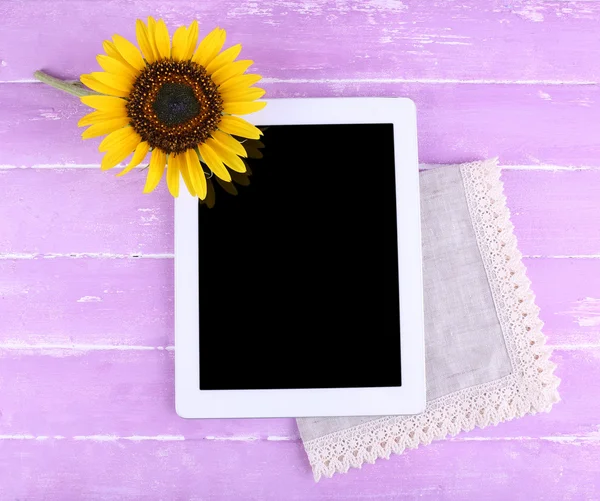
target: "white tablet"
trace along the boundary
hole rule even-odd
[[[260,143],[247,141],[249,176],[239,177],[235,197],[216,185],[212,209],[186,193],[177,198],[175,209],[175,371],[177,413],[184,418],[346,416],[414,414],[425,409],[425,389],[422,276],[416,121],[415,105],[408,99],[386,98],[271,99],[265,109],[247,118],[265,131]]]

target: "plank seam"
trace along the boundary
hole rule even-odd
[[[600,166],[555,165],[551,164],[541,164],[537,165],[505,165],[501,166],[501,170],[520,171],[546,171],[553,172],[566,171],[570,172],[577,171],[595,171],[600,170]],[[15,170],[19,169],[26,170],[47,170],[94,169],[100,171],[100,164],[91,163],[89,164],[81,164],[73,163],[71,164],[34,164],[30,166],[26,165],[0,164],[0,171],[5,170]],[[430,170],[436,168],[444,167],[444,164],[429,164],[425,163],[420,165],[420,170]],[[148,167],[137,167],[136,169],[142,170]],[[123,167],[126,164],[118,164]]]
[[[426,78],[394,78],[390,77],[340,78],[287,78],[263,77],[260,82],[262,84],[358,84],[362,83],[375,84],[427,84],[450,85],[460,84],[467,85],[516,85],[531,86],[536,85],[559,86],[567,85],[574,86],[593,86],[598,85],[598,82],[593,80],[567,80],[545,79],[517,79],[513,80],[483,79],[448,79]],[[30,79],[19,79],[3,81],[0,84],[40,84],[42,83],[32,78]]]
[[[124,253],[100,253],[82,252],[76,253],[0,253],[0,260],[25,260],[48,259],[82,259],[86,258],[95,259],[174,259],[174,253],[132,253],[128,254]]]
[[[65,343],[27,343],[14,341],[10,342],[0,343],[0,351],[54,351],[58,350],[63,351],[86,352],[97,351],[175,351],[175,345],[158,346],[144,345],[123,345],[101,344]],[[546,345],[554,350],[561,351],[580,351],[600,349],[600,343],[557,344],[553,344],[547,343]]]
[[[100,253],[87,252],[69,253],[0,253],[0,260],[30,260],[53,259],[151,259],[174,259],[174,253],[112,253],[108,252]],[[600,254],[553,255],[535,254],[521,256],[525,259],[600,259]]]
[[[86,352],[93,351],[174,351],[175,347],[173,345],[161,346],[139,345],[123,345],[101,344],[93,344],[71,343],[67,344],[55,343],[24,343],[16,341],[12,342],[0,343],[0,351],[21,351],[38,350],[42,351],[47,350],[51,351],[55,350],[76,351]]]
[[[292,442],[298,443],[302,440],[295,436],[278,435],[262,437],[252,435],[232,436],[222,436],[186,437],[182,435],[161,435],[147,436],[143,435],[123,436],[106,434],[102,435],[80,435],[68,437],[61,435],[37,435],[25,434],[10,434],[0,435],[0,441],[37,441],[42,442],[56,440],[54,441],[97,442],[103,443],[112,442],[170,442],[193,441],[252,442],[266,441],[273,442]],[[485,437],[471,437],[467,436],[453,437],[437,440],[436,443],[443,442],[475,442],[538,441],[551,442],[566,445],[579,445],[583,443],[600,443],[600,434],[593,432],[588,434],[576,435],[555,435],[536,437],[529,436]]]

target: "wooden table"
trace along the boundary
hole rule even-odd
[[[164,1],[2,0],[0,12],[0,500],[247,499],[598,499],[600,495],[600,91],[600,1],[486,0],[366,0]],[[85,110],[74,98],[32,81],[33,70],[42,69],[68,79],[93,70],[103,40],[117,33],[133,38],[135,17],[163,16],[171,29],[198,17],[203,34],[217,24],[228,30],[230,43],[243,42],[245,57],[253,58],[270,97],[335,96],[410,96],[419,109],[420,160],[424,163],[450,163],[497,156],[505,167],[503,178],[517,234],[558,367],[563,401],[551,412],[449,439],[315,484],[293,419],[184,421],[173,412],[173,202],[164,187],[151,195],[141,195],[145,174],[139,171],[119,180],[98,169],[97,141],[82,142],[75,123]],[[294,346],[282,339],[281,357]]]

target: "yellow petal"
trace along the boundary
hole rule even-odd
[[[193,56],[192,60],[197,63],[205,67],[211,62],[221,49],[225,42],[226,36],[225,30],[218,28],[216,28],[208,34],[200,43]]]
[[[172,58],[177,61],[181,61],[185,59],[185,55],[187,54],[188,44],[188,35],[186,26],[181,26],[174,32],[173,39]]]
[[[153,51],[155,61],[159,59],[160,55],[156,45],[156,22],[153,17],[149,16],[148,19],[148,37],[151,47]]]
[[[228,102],[223,105],[223,111],[230,114],[241,115],[252,113],[258,111],[262,109],[266,106],[267,102],[265,101],[255,101],[251,102]]]
[[[242,48],[241,44],[237,44],[227,49],[216,56],[206,67],[206,71],[209,75],[220,69],[224,66],[234,61],[240,53]]]
[[[86,130],[82,134],[82,138],[87,139],[100,136],[106,134],[108,134],[129,124],[129,118],[120,118],[118,119],[109,120],[96,124],[92,125]]]
[[[245,74],[235,77],[231,78],[225,82],[219,87],[219,91],[224,92],[236,89],[243,89],[247,88],[261,80],[262,76],[255,74]]]
[[[114,111],[95,111],[88,114],[81,118],[78,122],[78,126],[81,127],[91,125],[105,121],[120,118],[126,117],[126,114],[120,110]]]
[[[251,139],[257,139],[263,134],[259,129],[242,118],[227,115],[222,117],[218,127],[223,132],[234,135]]]
[[[197,154],[195,150],[189,149],[186,153],[188,170],[194,189],[198,197],[203,200],[206,198],[207,190],[207,185],[206,178]]]
[[[211,75],[211,77],[214,83],[219,86],[231,78],[238,76],[242,74],[253,64],[253,60],[240,60],[227,64],[221,68]]]
[[[123,64],[129,67],[133,71],[138,71],[130,65],[121,55],[114,44],[108,40],[103,42],[103,48],[108,56],[119,61]]]
[[[185,153],[181,154],[182,158],[180,165],[179,165],[182,177],[189,193],[193,196],[197,196],[192,180],[191,180],[188,168],[188,161],[187,152],[183,152]]]
[[[78,127],[89,126],[87,125],[92,125],[96,123],[103,120],[98,120],[98,117],[100,117],[107,112],[104,112],[94,111],[82,117],[77,123]]]
[[[103,111],[121,111],[126,114],[126,106],[127,102],[123,99],[117,97],[96,95],[90,95],[86,96],[81,96],[81,102],[92,108]]]
[[[129,172],[143,161],[147,154],[149,150],[149,144],[145,141],[140,142],[136,148],[132,158],[128,165],[121,172],[117,174],[117,177],[121,177]]]
[[[235,139],[228,134],[217,130],[212,133],[212,137],[224,147],[229,150],[238,155],[243,157],[247,157],[246,151],[240,142]]]
[[[219,143],[210,137],[205,143],[212,148],[219,157],[223,163],[227,165],[231,169],[237,172],[246,172],[246,166],[239,156],[224,147]]]
[[[170,57],[171,46],[170,41],[168,30],[164,21],[161,18],[156,24],[155,38],[155,42],[159,55],[161,59],[166,59]]]
[[[129,77],[133,82],[137,76],[139,72],[135,70],[129,65],[119,60],[109,56],[105,55],[98,55],[96,59],[100,66],[107,72],[115,74]]]
[[[154,148],[152,152],[145,186],[143,192],[148,193],[152,192],[158,185],[165,169],[166,159],[166,154],[162,150]]]
[[[231,101],[236,102],[251,101],[262,98],[266,92],[264,89],[252,87],[252,88],[233,90],[221,93],[221,96],[224,101]]]
[[[199,152],[202,158],[209,168],[216,176],[225,181],[231,181],[231,177],[229,173],[216,153],[210,146],[205,143],[198,145]]]
[[[184,55],[184,60],[190,60],[194,54],[198,40],[198,23],[195,19],[190,25],[188,29],[188,44],[186,52]]]
[[[144,57],[148,63],[153,63],[156,59],[150,39],[148,33],[148,29],[143,21],[137,19],[136,24],[136,39]]]
[[[129,41],[123,37],[119,35],[113,35],[113,41],[115,46],[123,58],[133,67],[138,70],[142,70],[146,66],[141,54],[137,48]]]
[[[102,94],[106,94],[111,96],[124,97],[128,97],[129,93],[121,90],[116,89],[105,84],[100,82],[94,78],[89,75],[81,75],[80,80],[82,83],[91,89]]]
[[[115,46],[111,41],[105,40],[103,43],[103,48],[107,55],[114,58],[122,58]]]
[[[120,75],[116,75],[111,73],[103,72],[94,72],[89,75],[99,82],[112,88],[125,92],[129,92],[131,89],[133,83],[133,79]]]
[[[142,55],[148,64],[155,62],[154,53],[150,44],[150,40],[148,37],[148,29],[142,20],[138,19],[135,23],[135,37],[142,52]]]
[[[129,156],[139,143],[139,137],[129,136],[127,139],[117,145],[105,154],[102,160],[101,166],[101,170],[107,170],[112,168]]]
[[[178,197],[179,193],[180,165],[180,161],[183,157],[181,154],[177,155],[169,154],[167,161],[167,182],[168,188],[170,192],[173,197]]]
[[[135,131],[132,127],[124,127],[114,131],[109,134],[103,139],[98,147],[98,151],[102,152],[107,151],[111,149],[116,145],[127,139],[131,136],[136,136],[139,143],[142,139]]]

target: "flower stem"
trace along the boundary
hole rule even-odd
[[[78,81],[66,81],[51,76],[42,71],[37,71],[33,74],[34,78],[59,90],[69,93],[78,97],[96,94],[97,93],[86,88]]]

